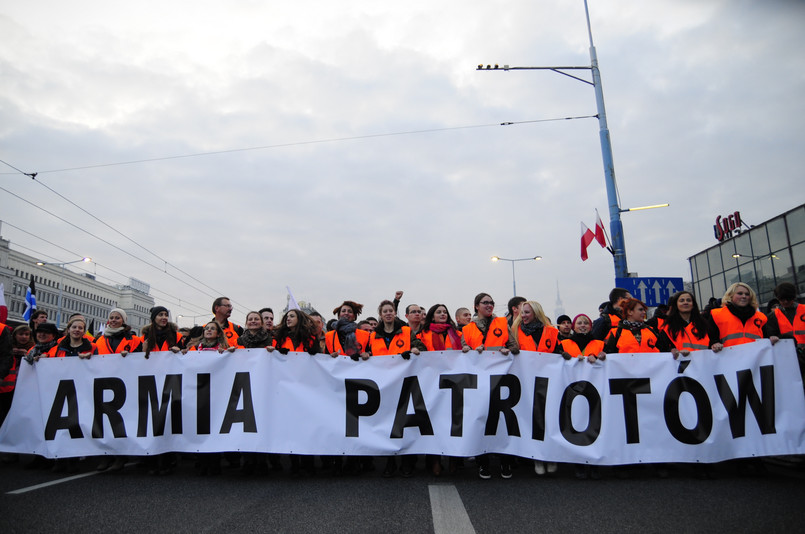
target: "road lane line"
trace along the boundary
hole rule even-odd
[[[93,471],[85,473],[67,477],[36,485],[7,492],[6,494],[13,495],[20,494],[67,482],[103,473],[98,471]]]
[[[435,534],[476,534],[455,485],[445,484],[443,485],[428,485],[429,490],[434,529]]]

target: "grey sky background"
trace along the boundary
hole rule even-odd
[[[235,302],[234,320],[241,322],[249,309],[285,306],[285,286],[326,314],[345,298],[363,302],[369,315],[398,289],[405,290],[404,304],[470,306],[476,292],[490,292],[501,314],[512,292],[510,263],[491,263],[492,254],[514,259],[541,254],[542,262],[516,264],[518,294],[540,301],[553,319],[558,287],[567,314],[594,313],[615,281],[610,253],[592,246],[587,263],[579,258],[580,221],[593,227],[596,207],[610,230],[597,119],[496,126],[500,123],[595,115],[595,97],[591,86],[550,72],[476,72],[477,63],[522,66],[590,65],[582,0],[465,2],[437,0],[391,3],[350,0],[334,3],[306,1],[70,2],[4,0],[0,10],[0,158],[26,172],[39,172],[36,182],[2,165],[1,187],[92,232],[158,267],[150,267],[0,190],[2,233],[18,249],[49,261],[72,261],[86,254],[99,264],[86,266],[103,281],[123,284],[129,275],[150,283],[156,300],[177,315],[206,314],[213,297],[224,293]],[[738,211],[753,225],[803,202],[805,59],[805,3],[798,1],[604,0],[589,2],[593,34],[599,58],[622,207],[670,202],[669,208],[623,214],[629,270],[643,276],[690,277],[687,257],[715,243],[712,228],[716,216]],[[164,274],[163,262],[129,242],[35,182],[47,185],[157,254],[186,285]],[[269,148],[77,170],[61,169],[253,147]],[[214,289],[186,278],[175,265]]]

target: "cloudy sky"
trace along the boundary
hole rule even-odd
[[[224,293],[235,302],[234,320],[242,321],[247,309],[285,306],[286,287],[325,313],[346,298],[364,303],[373,314],[380,300],[403,288],[403,304],[470,306],[475,293],[489,291],[501,312],[512,293],[511,264],[490,262],[491,255],[514,258],[542,255],[542,262],[516,263],[518,294],[540,301],[553,317],[558,287],[566,312],[592,314],[614,284],[613,261],[606,250],[591,247],[587,263],[579,258],[580,221],[593,227],[596,207],[609,225],[597,119],[531,122],[596,114],[593,88],[549,71],[476,72],[478,63],[520,66],[590,65],[583,0],[507,1],[410,0],[406,2],[206,0],[159,2],[5,0],[0,7],[0,159],[28,173],[39,172],[36,182],[0,164],[2,235],[21,251],[52,261],[72,261],[86,254],[98,263],[87,267],[106,283],[124,283],[129,275],[152,284],[152,295],[175,314],[205,314],[213,297]],[[629,270],[640,275],[691,278],[687,258],[714,243],[714,218],[738,210],[753,225],[804,202],[802,174],[805,167],[805,2],[790,0],[603,0],[590,2],[592,28],[600,64],[622,208],[669,202],[671,207],[623,214]],[[111,246],[20,200],[27,200],[115,245]],[[142,249],[96,219],[100,219],[149,251]]]

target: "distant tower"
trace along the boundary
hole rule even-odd
[[[556,283],[557,288],[557,292],[556,303],[555,307],[554,320],[561,315],[565,314],[565,310],[561,298],[559,288],[558,279]]]

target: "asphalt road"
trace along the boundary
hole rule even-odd
[[[356,476],[321,475],[295,479],[286,471],[265,476],[244,476],[236,469],[225,469],[220,476],[199,476],[192,458],[184,457],[172,475],[150,476],[144,468],[130,465],[121,472],[95,474],[93,459],[81,461],[79,474],[91,474],[83,477],[40,469],[25,469],[18,463],[0,465],[0,532],[258,532],[329,533],[466,532],[489,533],[522,532],[805,532],[805,474],[774,465],[763,475],[739,476],[731,466],[718,466],[715,480],[699,480],[688,466],[672,466],[670,478],[660,479],[652,469],[637,469],[628,480],[617,479],[611,470],[603,469],[603,480],[576,481],[570,466],[563,466],[553,478],[537,478],[529,465],[519,465],[509,481],[496,475],[490,480],[479,480],[473,463],[455,476],[433,477],[420,468],[413,478],[381,478],[381,461],[376,459],[377,471]]]

